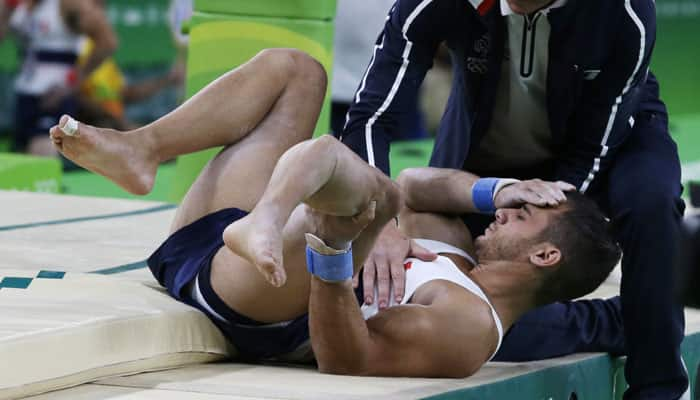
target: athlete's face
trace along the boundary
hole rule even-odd
[[[553,1],[549,0],[506,0],[513,12],[517,14],[524,15],[532,13],[546,6]]]
[[[561,212],[561,208],[541,208],[527,204],[518,209],[497,209],[495,221],[486,229],[483,235],[477,237],[475,241],[476,252],[480,262],[491,260],[527,261],[530,248],[540,242],[543,230],[553,221],[556,213]]]

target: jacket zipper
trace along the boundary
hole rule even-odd
[[[523,16],[524,21],[523,28],[521,51],[520,73],[521,77],[526,78],[530,77],[533,72],[535,45],[537,21],[543,13],[538,12],[533,15],[527,15]]]

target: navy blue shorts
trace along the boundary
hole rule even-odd
[[[270,359],[293,352],[309,340],[308,315],[304,314],[292,320],[281,323],[270,324],[259,322],[238,313],[226,305],[222,299],[213,291],[211,284],[211,261],[219,249],[224,246],[222,235],[226,227],[233,222],[245,216],[247,212],[234,208],[228,208],[207,215],[172,234],[148,259],[148,265],[158,282],[166,288],[172,297],[204,312],[238,351],[242,358],[252,360]],[[201,292],[208,305],[226,321],[220,320],[191,298],[186,287],[196,277]],[[361,304],[362,297],[358,295],[358,300]]]
[[[75,114],[77,107],[76,99],[72,96],[65,98],[57,108],[49,110],[44,109],[40,106],[41,98],[40,96],[17,94],[16,98],[15,113],[15,130],[14,145],[17,150],[24,150],[32,138],[44,135],[48,138],[49,129],[58,123],[60,118],[64,114]]]

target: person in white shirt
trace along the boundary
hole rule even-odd
[[[19,37],[24,55],[21,69],[15,84],[16,103],[14,149],[42,156],[55,156],[56,152],[46,134],[49,128],[55,124],[63,113],[75,112],[77,91],[82,81],[117,49],[117,38],[103,10],[96,2],[79,0],[22,0],[4,2],[2,14],[6,21],[0,21],[0,41],[7,29],[8,18],[10,29]],[[82,66],[77,64],[82,35],[89,37],[95,44],[95,50]]]

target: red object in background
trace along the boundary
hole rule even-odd
[[[495,0],[485,0],[478,6],[477,10],[480,15],[483,16],[489,11],[491,10],[495,3]]]
[[[77,85],[78,81],[77,72],[75,68],[73,68],[67,73],[66,78],[66,82],[69,87],[73,87]]]
[[[20,4],[21,0],[5,0],[5,6],[9,8],[9,9],[13,9],[15,8]]]
[[[412,262],[406,262],[404,265],[404,269],[407,270],[411,269],[412,265]]]

